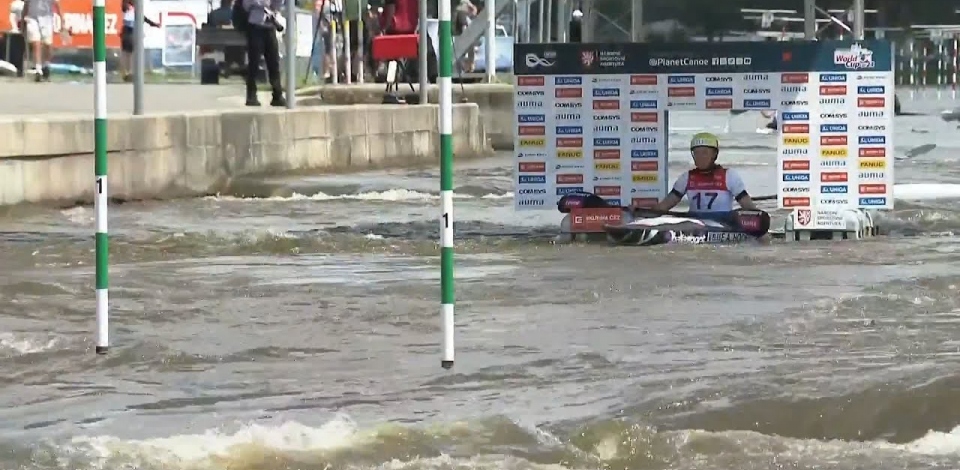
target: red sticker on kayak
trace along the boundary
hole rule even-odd
[[[576,208],[571,211],[571,233],[602,233],[604,225],[616,224],[621,222],[622,213],[620,208],[605,208],[583,209]]]

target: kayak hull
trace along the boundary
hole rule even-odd
[[[733,230],[701,230],[679,229],[660,229],[627,224],[623,225],[604,225],[604,230],[609,241],[615,245],[626,246],[684,245],[720,245],[737,244],[756,239],[745,232]]]

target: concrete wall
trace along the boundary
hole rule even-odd
[[[464,101],[478,104],[484,127],[494,149],[499,150],[513,150],[515,122],[513,112],[513,102],[514,92],[511,84],[468,84],[461,88],[457,83],[453,85],[455,103]],[[382,85],[364,85],[344,86],[325,86],[299,92],[301,97],[313,96],[321,98],[318,102],[341,105],[382,103],[384,89]],[[438,103],[438,87],[432,86],[429,93],[430,103]],[[406,95],[410,94],[409,87],[401,86],[400,93]]]
[[[233,177],[312,170],[316,172],[347,172],[383,167],[438,163],[439,142],[436,106],[362,106],[304,107],[293,111],[265,109],[260,110],[112,117],[108,125],[108,196],[120,199],[151,199],[216,193],[228,187]],[[6,205],[24,202],[91,202],[94,188],[94,135],[92,118],[35,116],[0,119],[0,204]],[[477,105],[456,105],[454,114],[455,156],[461,158],[480,157],[490,152]]]

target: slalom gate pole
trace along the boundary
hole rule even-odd
[[[94,128],[95,140],[94,144],[95,164],[95,198],[94,202],[96,231],[95,238],[96,337],[95,353],[105,355],[109,347],[108,272],[108,262],[107,193],[108,189],[107,166],[107,110],[105,22],[105,0],[93,0],[94,86]]]
[[[452,97],[452,73],[453,61],[451,15],[451,2],[443,0],[439,2],[439,120],[440,142],[440,186],[442,206],[441,236],[441,313],[443,326],[442,357],[441,366],[447,370],[453,367],[455,355],[454,336],[454,308],[455,304],[454,279],[453,188]],[[428,41],[428,36],[425,27],[422,27],[420,41]]]

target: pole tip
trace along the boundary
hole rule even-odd
[[[107,354],[109,347],[107,346],[96,346],[95,349],[95,353],[98,355],[103,355]]]
[[[442,360],[441,363],[442,368],[448,370],[452,368],[454,364],[454,361],[450,360]]]

